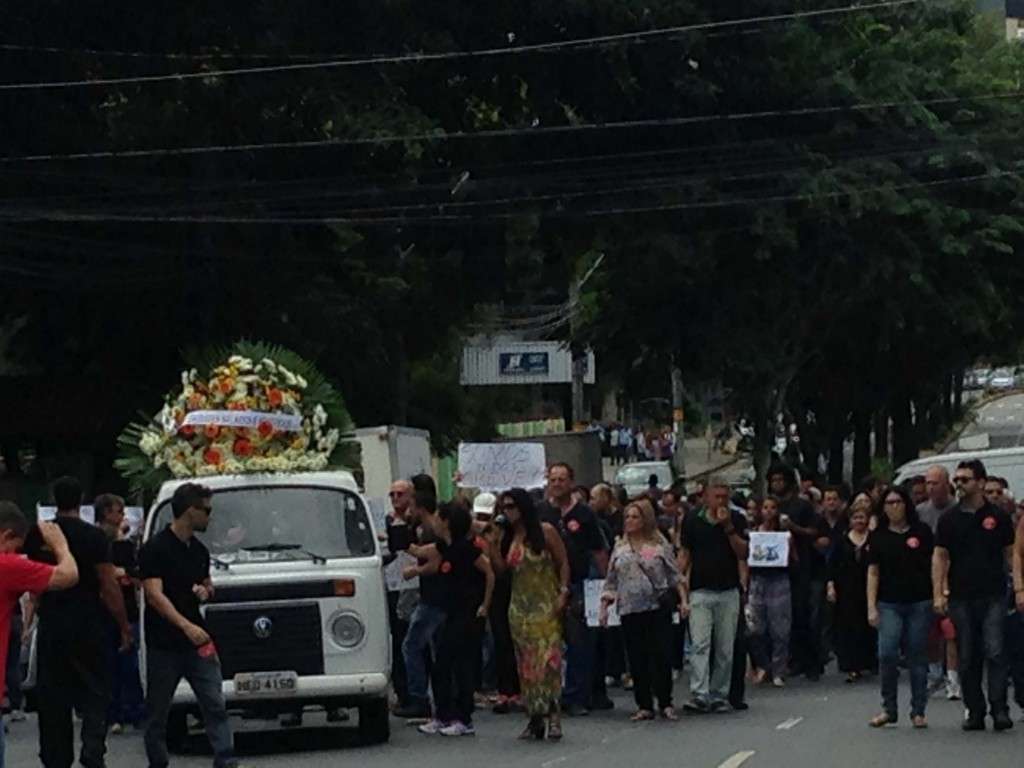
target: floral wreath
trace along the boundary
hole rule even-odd
[[[353,443],[341,440],[353,427],[340,395],[312,365],[287,349],[261,343],[240,342],[227,349],[214,350],[199,357],[191,367],[181,373],[181,388],[167,395],[162,409],[150,419],[130,425],[118,439],[122,456],[114,463],[136,490],[154,490],[168,479],[228,474],[322,470],[332,466],[351,465]]]

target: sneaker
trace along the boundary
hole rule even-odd
[[[946,698],[951,701],[957,701],[962,699],[962,692],[960,684],[952,680],[946,680]]]
[[[121,735],[124,731],[123,725],[119,723],[115,723],[110,726],[109,731],[110,735]]]
[[[1007,711],[992,715],[993,727],[994,731],[1005,731],[1013,728],[1013,723]]]
[[[622,689],[628,691],[632,691],[634,686],[633,680],[632,676],[628,675],[624,675],[622,681]]]
[[[16,709],[11,711],[9,718],[10,722],[22,722],[26,721],[27,717],[24,711],[20,709]]]
[[[772,679],[772,685],[777,688],[781,688],[785,687],[785,680],[781,677],[777,676]]]
[[[732,712],[733,708],[728,702],[719,700],[711,703],[710,708],[710,712],[716,714],[727,714]]]
[[[456,721],[451,724],[443,728],[439,731],[441,735],[448,737],[469,736],[475,735],[475,727],[471,724],[466,724],[459,721]]]
[[[417,730],[421,733],[428,735],[435,735],[440,733],[447,725],[441,721],[434,719],[424,724],[419,726]]]
[[[709,703],[703,699],[698,698],[694,698],[683,705],[683,709],[688,712],[701,714],[705,714],[711,712],[711,707]]]

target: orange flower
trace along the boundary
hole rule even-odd
[[[253,455],[253,447],[250,441],[243,438],[238,438],[233,445],[233,450],[234,454],[240,457],[247,457]]]
[[[220,390],[222,394],[227,394],[231,393],[234,389],[235,385],[234,380],[229,377],[226,377],[219,380],[218,385]]]
[[[264,420],[259,423],[258,430],[259,435],[265,439],[271,437],[274,433],[274,426],[268,421]]]
[[[283,403],[283,394],[279,389],[273,388],[268,388],[267,394],[268,401],[271,407],[280,407]]]
[[[179,428],[179,434],[186,438],[191,437],[195,434],[195,430],[193,426],[189,425],[184,425]]]
[[[227,405],[228,410],[238,411],[245,410],[247,406],[245,402],[232,402]]]
[[[215,440],[219,436],[220,432],[220,427],[217,425],[209,424],[204,427],[204,433],[207,438],[211,440]]]
[[[215,448],[209,448],[204,452],[203,457],[205,463],[211,465],[220,465],[222,462],[222,457],[220,451]]]
[[[190,410],[198,410],[205,406],[205,396],[198,394],[192,394],[188,400],[188,405]]]

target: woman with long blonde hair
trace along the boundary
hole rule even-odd
[[[680,576],[671,546],[659,532],[653,506],[647,499],[631,502],[625,509],[623,534],[617,541],[610,560],[601,601],[600,618],[602,626],[608,625],[608,608],[614,603],[620,617],[634,683],[634,695],[638,709],[632,718],[635,722],[655,719],[653,698],[657,696],[660,714],[667,720],[676,720],[677,716],[672,703],[672,679],[668,650],[671,636],[673,607],[682,596]]]

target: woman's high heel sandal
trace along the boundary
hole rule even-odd
[[[543,740],[545,737],[545,722],[543,717],[535,716],[531,717],[524,731],[520,734],[519,739],[524,740]]]

